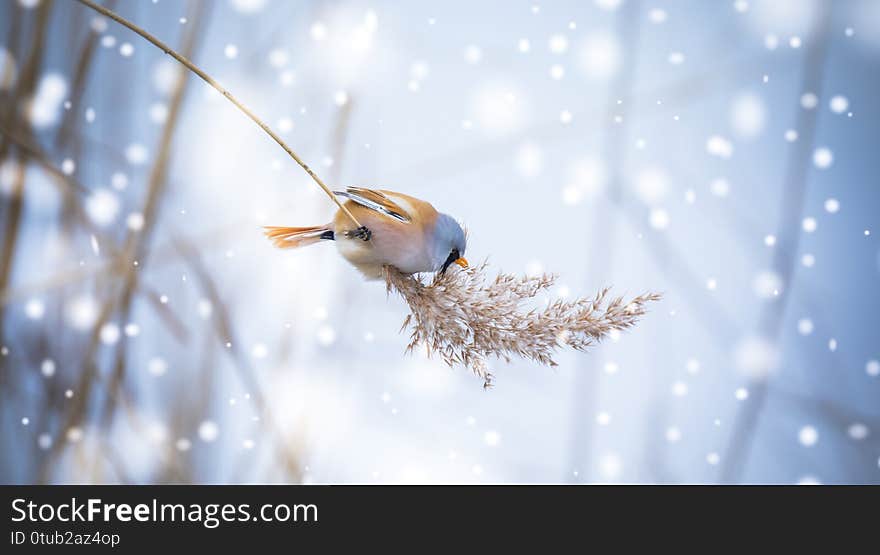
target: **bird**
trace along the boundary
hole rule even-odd
[[[468,263],[464,256],[467,244],[467,234],[455,218],[437,211],[429,202],[398,192],[360,187],[347,187],[345,191],[334,191],[335,195],[345,198],[344,205],[362,225],[358,228],[341,209],[337,211],[332,221],[324,225],[303,227],[265,226],[264,232],[277,248],[293,249],[325,241],[334,241],[340,255],[362,273],[367,280],[375,280],[384,278],[384,266],[391,266],[405,274],[436,272],[444,274],[452,264],[467,268]]]

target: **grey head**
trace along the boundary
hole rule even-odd
[[[456,220],[447,214],[440,213],[435,224],[432,243],[432,259],[434,270],[444,273],[451,264],[464,257],[467,241],[465,232]]]

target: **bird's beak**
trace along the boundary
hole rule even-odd
[[[468,268],[468,262],[465,258],[461,257],[456,260],[453,262],[463,268]]]

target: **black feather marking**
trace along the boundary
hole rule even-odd
[[[378,203],[368,199],[360,195],[347,191],[334,191],[334,195],[342,196],[349,199],[358,204],[372,210],[383,214],[393,218],[403,223],[410,223],[411,219],[408,216],[387,208]]]

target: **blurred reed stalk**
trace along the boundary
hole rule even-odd
[[[29,122],[30,110],[30,100],[33,96],[45,53],[45,36],[51,10],[51,2],[46,2],[37,9],[35,17],[24,16],[33,12],[16,3],[10,8],[14,11],[9,47],[14,60],[24,56],[20,42],[22,29],[26,29],[29,19],[33,26],[29,50],[22,69],[10,95],[3,98],[5,110],[1,117],[3,130],[0,140],[0,163],[11,162],[13,169],[12,190],[0,209],[4,223],[3,242],[0,254],[0,295],[9,289],[10,285],[23,210],[27,164],[26,153],[15,146],[9,135],[11,130],[30,137],[33,133]],[[20,361],[12,361],[4,357],[0,362],[0,388],[8,397],[8,406],[22,405],[27,397],[20,395],[24,388]],[[5,346],[12,342],[7,335],[5,326],[6,312],[4,305],[0,305],[0,344]],[[14,343],[17,354],[27,357],[30,345]],[[44,329],[33,344],[45,347],[48,341]],[[35,452],[37,446],[34,442],[26,447]],[[40,412],[36,421],[44,416]]]
[[[62,218],[63,222],[70,220],[67,216],[72,215],[83,228],[87,232],[97,240],[102,249],[110,251],[116,262],[106,265],[115,271],[126,269],[127,262],[119,251],[111,237],[95,225],[87,215],[78,195],[89,195],[89,189],[54,165],[40,147],[12,134],[6,135],[25,155],[28,162],[34,162],[52,178],[65,202]],[[172,329],[176,337],[182,338],[186,336],[186,331],[167,306],[159,302],[159,294],[154,291],[147,289],[142,291],[160,315]],[[59,277],[67,277],[72,279],[60,279],[53,281],[60,286],[68,285],[79,281],[78,276],[87,277],[105,272],[84,270],[77,272],[66,272]],[[8,289],[0,292],[0,305],[24,296],[23,292]]]
[[[171,157],[174,137],[177,130],[189,79],[185,73],[179,71],[176,83],[172,91],[168,115],[163,127],[156,158],[150,172],[148,180],[147,197],[142,211],[144,222],[143,228],[137,231],[129,230],[124,244],[125,260],[129,261],[118,309],[121,321],[129,321],[133,300],[139,279],[138,273],[146,264],[150,240],[159,216],[161,201],[167,187],[168,169]],[[206,2],[191,2],[187,21],[192,21],[184,36],[182,49],[186,57],[192,57],[201,36],[201,27],[205,24],[207,13]],[[124,379],[127,345],[127,341],[121,341],[117,349],[113,370],[108,388],[112,392],[118,392]],[[108,427],[115,404],[116,395],[110,395],[106,399],[100,420]]]
[[[274,444],[287,473],[287,477],[296,482],[301,481],[302,473],[300,462],[302,458],[297,446],[288,446],[288,440],[274,415],[265,393],[259,382],[257,375],[241,348],[230,312],[216,282],[207,268],[203,263],[197,249],[183,239],[178,239],[176,243],[179,250],[195,274],[206,297],[210,300],[212,307],[215,337],[232,358],[240,379],[245,387],[250,393],[261,419],[267,422],[269,428],[275,437]]]
[[[776,235],[778,244],[774,250],[771,266],[783,285],[777,298],[771,303],[766,303],[759,317],[758,336],[777,348],[789,298],[796,266],[796,257],[799,246],[804,203],[809,174],[811,167],[819,110],[802,110],[798,104],[796,129],[799,139],[792,147],[787,166],[780,206],[780,218]],[[742,407],[737,415],[722,465],[720,477],[723,483],[738,483],[742,477],[767,399],[769,376],[758,376],[748,380],[749,400]],[[818,4],[815,20],[818,26],[813,39],[809,41],[804,58],[803,80],[797,94],[808,91],[821,98],[823,80],[832,24],[832,11],[828,3],[823,2]]]
[[[70,109],[63,112],[61,123],[55,137],[54,150],[59,153],[66,154],[73,160],[81,160],[85,141],[79,140],[74,140],[77,136],[82,120],[81,104],[93,65],[96,50],[101,34],[93,30],[91,25],[86,25],[86,35],[78,52],[76,65],[71,84]],[[72,190],[62,190],[61,226],[62,230],[61,237],[68,237],[72,235],[72,228],[76,219],[81,223],[90,220],[79,217],[82,212],[79,206],[79,200]],[[117,0],[107,0],[107,7],[111,9],[115,6]],[[74,10],[79,15],[81,10]]]
[[[30,136],[31,128],[27,120],[30,109],[28,102],[33,95],[45,52],[44,43],[52,1],[46,0],[37,9],[35,27],[30,46],[28,57],[3,116],[3,127]],[[14,162],[15,172],[12,189],[4,208],[3,223],[3,241],[0,247],[0,291],[4,291],[8,288],[15,259],[15,249],[19,236],[19,229],[23,210],[26,170],[25,157],[17,150],[11,158]],[[4,134],[0,142],[0,162],[5,161],[10,154],[11,140]],[[5,317],[5,306],[0,304],[0,344],[5,344],[6,338],[4,325]]]
[[[139,281],[139,272],[146,261],[148,244],[159,213],[160,202],[165,190],[169,162],[174,138],[188,82],[187,76],[181,72],[172,91],[169,112],[161,134],[157,156],[148,178],[147,194],[142,211],[144,224],[140,231],[129,230],[123,246],[124,273],[119,298],[111,293],[104,302],[92,331],[82,364],[82,370],[75,390],[77,394],[62,420],[61,432],[65,432],[72,427],[82,425],[98,373],[97,350],[101,343],[100,334],[102,328],[117,310],[126,320],[130,312],[132,300]],[[122,357],[117,356],[112,376],[107,387],[108,395],[101,420],[106,424],[108,420],[106,414],[116,402],[120,393],[119,386],[124,375],[124,352],[126,341],[121,341],[117,349],[123,350]],[[191,8],[190,19],[193,23],[187,27],[183,40],[183,50],[189,57],[194,52],[205,13],[202,2],[193,2]],[[41,483],[48,481],[55,462],[64,450],[65,442],[55,441],[43,461],[38,478]]]
[[[68,145],[78,146],[79,141],[72,141],[76,136],[77,123],[81,119],[79,110],[93,64],[95,56],[95,51],[99,41],[100,34],[94,31],[88,25],[87,34],[79,51],[71,85],[71,94],[69,100],[71,104],[71,109],[64,112],[63,118],[55,138],[55,149],[60,151],[65,149]],[[107,0],[106,7],[111,10],[115,7],[117,0]],[[72,158],[79,159],[78,155]]]

